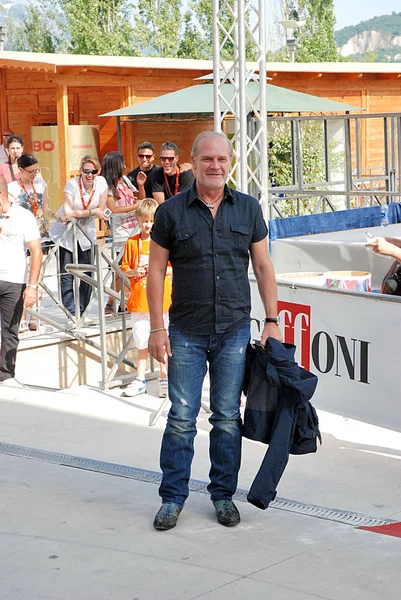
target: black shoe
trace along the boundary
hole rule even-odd
[[[240,513],[235,505],[232,500],[224,499],[222,500],[213,501],[216,512],[217,519],[220,524],[229,527],[234,526],[240,523]]]
[[[168,530],[173,528],[176,526],[178,518],[183,507],[176,503],[172,502],[166,502],[168,503],[163,503],[161,507],[155,517],[153,524],[156,530]]]
[[[107,303],[105,306],[105,316],[108,317],[114,317],[115,315],[113,307],[114,306]]]

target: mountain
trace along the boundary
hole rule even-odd
[[[385,15],[377,17],[361,22],[354,26],[349,26],[335,32],[335,37],[338,51],[341,56],[348,57],[352,60],[391,61],[401,61],[401,13],[394,12],[390,15]]]

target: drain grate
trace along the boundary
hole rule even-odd
[[[159,484],[161,480],[161,473],[138,468],[60,453],[0,442],[0,454],[8,455],[21,458],[34,459],[63,466],[81,469],[114,476],[123,477],[148,483]],[[396,521],[390,519],[370,516],[358,513],[324,507],[276,497],[270,504],[269,508],[281,510],[345,524],[355,527],[371,527],[395,523]],[[207,494],[207,482],[191,479],[189,483],[189,491]],[[247,502],[247,491],[238,489],[234,497],[238,501]]]

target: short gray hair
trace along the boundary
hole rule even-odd
[[[221,138],[225,140],[229,150],[229,154],[231,158],[233,155],[233,149],[231,141],[223,134],[218,132],[212,131],[204,131],[197,136],[194,141],[191,153],[191,156],[196,156],[198,150],[199,144],[203,139],[210,138]]]

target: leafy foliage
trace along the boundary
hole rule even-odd
[[[76,54],[119,55],[133,55],[133,29],[130,22],[131,5],[125,0],[92,0],[88,2],[81,0],[58,0],[61,8],[64,12],[69,40],[68,52]]]
[[[28,5],[24,11],[22,20],[17,18],[11,14],[7,21],[7,36],[5,46],[6,50],[10,50],[48,53],[63,52],[67,50],[67,45],[64,38],[62,16],[56,4],[50,0],[42,0],[41,5],[33,4]]]
[[[135,37],[141,54],[145,54],[150,56],[169,57],[174,57],[178,54],[180,39],[180,31],[183,20],[181,0],[138,0],[135,15]]]
[[[291,128],[288,121],[272,121],[270,127],[268,157],[270,186],[275,187],[292,187],[295,180],[299,179],[299,174],[293,173]],[[309,120],[301,122],[302,173],[303,183],[308,185],[310,189],[318,189],[326,180],[325,145],[324,129],[322,121]],[[315,198],[303,198],[292,201],[284,198],[276,204],[285,217],[312,213],[316,202]],[[338,151],[337,143],[333,140],[329,140],[329,150],[330,170],[332,174],[339,170],[344,171],[344,151]]]
[[[184,30],[179,49],[178,56],[185,58],[210,59],[213,57],[213,41],[212,4],[212,0],[190,0],[187,11],[184,17]],[[232,43],[227,39],[221,52],[221,56],[222,60],[233,60],[234,56],[234,51]],[[232,22],[232,16],[227,9],[220,14],[220,19],[226,31],[230,31]],[[255,60],[256,54],[254,46],[250,39],[246,44],[246,56],[247,60],[251,61]],[[249,27],[250,19],[249,12],[246,16],[247,24]],[[223,40],[223,34],[221,31],[220,36],[222,42]]]
[[[164,57],[176,57],[200,59],[211,59],[213,55],[212,24],[212,0],[189,0],[186,11],[183,11],[184,0],[88,0],[31,0],[31,4],[21,9],[22,17],[9,19],[7,49],[37,52],[63,52],[79,54],[112,55],[140,55]],[[233,60],[233,45],[227,42],[222,52],[222,60]],[[220,17],[228,31],[231,27],[232,16],[229,10]],[[248,42],[246,52],[248,60],[254,60],[255,52],[252,43]],[[250,20],[248,14],[247,19],[248,26]]]
[[[296,55],[296,62],[324,62],[337,61],[338,57],[336,47],[334,33],[335,18],[333,0],[298,0],[297,5],[293,2],[294,7],[291,12],[291,18],[300,21],[305,21],[305,26],[298,30],[298,45]]]

